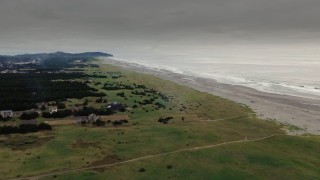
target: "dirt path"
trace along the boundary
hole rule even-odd
[[[109,164],[100,165],[87,167],[65,170],[55,172],[42,174],[36,176],[28,177],[24,177],[12,179],[7,179],[10,180],[23,180],[27,179],[34,180],[45,177],[56,175],[60,175],[68,173],[77,172],[95,169],[102,168],[110,167],[114,166],[128,163],[150,158],[168,155],[173,154],[190,151],[195,151],[204,149],[217,147],[230,144],[243,143],[248,142],[252,142],[264,140],[278,135],[284,135],[282,134],[274,134],[272,135],[255,139],[247,139],[247,137],[241,140],[219,143],[220,144],[215,144],[203,146],[194,147],[190,148],[186,148],[174,151],[163,153],[156,154],[152,155],[143,156],[138,158],[130,159],[128,160],[115,163]]]

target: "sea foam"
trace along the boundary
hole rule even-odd
[[[198,58],[183,58],[179,57],[179,59],[168,59],[150,58],[150,60],[126,59],[112,58],[115,60],[126,62],[132,65],[150,69],[157,71],[169,71],[175,73],[207,78],[213,79],[219,82],[234,85],[239,85],[249,87],[264,92],[288,95],[296,96],[314,99],[320,99],[320,80],[316,77],[320,77],[320,73],[318,71],[320,68],[320,63],[314,62],[315,61],[305,63],[301,62],[291,63],[287,63],[284,61],[271,61],[266,64],[261,61],[255,61],[251,60],[246,62],[243,57],[241,62],[229,62],[227,63],[219,61],[211,60],[207,58],[203,60],[194,60]]]

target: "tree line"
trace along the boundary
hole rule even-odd
[[[16,111],[19,111],[31,109],[37,109],[36,103],[53,101],[62,100],[69,98],[75,98],[79,99],[90,96],[93,97],[104,97],[106,94],[99,92],[95,89],[90,87],[84,83],[73,81],[52,81],[55,80],[60,79],[64,80],[82,78],[86,76],[81,73],[71,73],[49,74],[44,75],[36,73],[27,73],[25,74],[4,74],[0,76],[0,82],[1,86],[0,91],[0,109],[8,109]]]
[[[41,123],[37,125],[33,124],[22,124],[19,126],[1,126],[0,129],[0,134],[7,134],[20,133],[24,134],[25,133],[35,132],[47,130],[52,130],[52,128],[49,124],[43,123]]]

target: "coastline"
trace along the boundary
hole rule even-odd
[[[320,135],[320,100],[304,98],[295,96],[286,95],[269,93],[256,90],[255,89],[243,86],[220,83],[212,79],[192,76],[188,75],[175,73],[167,70],[156,70],[139,65],[127,62],[110,59],[103,59],[104,63],[122,67],[129,70],[152,75],[183,85],[187,86],[200,91],[205,92],[231,100],[249,106],[260,118],[274,120],[284,124],[293,125],[301,129],[292,133],[299,134],[308,133]]]

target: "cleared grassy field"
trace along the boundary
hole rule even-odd
[[[86,69],[87,74],[113,72],[120,72],[123,76],[115,79],[109,78],[92,78],[93,82],[89,85],[107,94],[106,99],[111,102],[115,101],[127,104],[130,108],[127,112],[117,113],[121,115],[129,115],[129,124],[114,127],[108,124],[104,127],[89,127],[73,125],[64,125],[54,126],[54,131],[22,135],[0,136],[0,179],[36,176],[41,179],[316,179],[320,177],[320,138],[316,136],[288,136],[281,130],[281,126],[274,122],[257,119],[252,111],[244,106],[206,93],[202,93],[152,76],[127,71],[116,67],[101,64],[101,69],[91,68]],[[131,90],[119,90],[111,91],[102,89],[103,84],[108,81],[132,84],[132,83],[141,84],[165,94],[170,97],[165,109],[155,110],[154,105],[148,105],[136,108],[131,108],[136,102],[150,97],[131,94]],[[105,105],[95,103],[96,99],[88,97],[88,105],[97,107]],[[158,122],[159,117],[170,117],[174,117],[166,124]],[[66,105],[71,106],[84,100],[72,100]],[[120,92],[124,92],[127,98],[116,96]]]
[[[319,153],[314,150],[310,150],[310,147],[316,148],[319,147],[319,140],[309,137],[298,137],[278,136],[263,141],[234,144],[207,149],[183,152],[174,154],[146,159],[106,168],[98,168],[91,171],[86,171],[78,173],[71,173],[58,176],[51,176],[49,179],[76,179],[169,179],[260,179],[319,179]],[[144,172],[138,171],[144,167]]]

